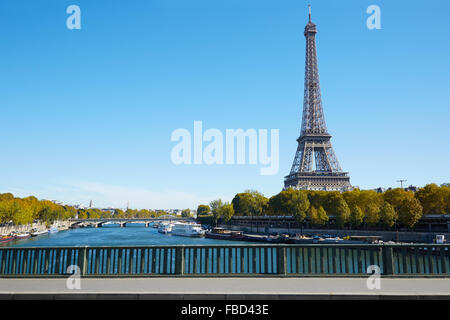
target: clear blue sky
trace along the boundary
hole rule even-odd
[[[270,196],[282,190],[284,176],[288,174],[295,154],[300,127],[303,90],[305,44],[303,30],[307,20],[307,4],[311,2],[313,20],[318,26],[317,42],[323,103],[328,130],[333,135],[332,142],[342,168],[350,173],[352,184],[364,188],[398,186],[397,179],[407,179],[407,184],[422,186],[428,183],[450,182],[449,158],[450,80],[450,4],[449,0],[421,1],[402,1],[196,0],[71,1],[53,0],[5,0],[0,2],[0,124],[1,145],[0,168],[0,192],[12,192],[18,196],[36,195],[37,197],[87,205],[92,198],[94,205],[125,207],[128,199],[131,207],[166,208],[193,208],[218,197],[230,201],[234,194],[250,188]],[[174,165],[169,155],[175,143],[169,139],[176,128],[185,128],[193,132],[193,120],[202,120],[204,129],[280,129],[280,167],[277,175],[260,176],[260,165]],[[81,8],[81,30],[68,30],[66,7],[74,3]],[[368,30],[366,8],[373,3],[381,8],[381,30]]]

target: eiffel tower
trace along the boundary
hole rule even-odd
[[[285,177],[284,184],[286,188],[292,187],[296,189],[338,191],[351,190],[350,178],[347,172],[343,172],[335,154],[330,140],[331,136],[327,130],[322,105],[318,70],[316,44],[315,38],[317,31],[316,26],[311,20],[311,9],[309,6],[309,21],[305,28],[304,33],[306,40],[306,50],[305,73],[304,95],[303,114],[300,137],[297,140],[298,146],[292,167],[289,175]]]

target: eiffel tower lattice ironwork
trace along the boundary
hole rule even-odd
[[[350,179],[347,172],[343,172],[335,154],[331,142],[331,136],[327,130],[323,111],[318,70],[316,44],[315,37],[317,32],[316,25],[311,22],[311,11],[309,8],[309,21],[305,28],[304,33],[306,40],[306,50],[305,73],[304,96],[303,114],[300,137],[297,139],[298,146],[292,167],[289,175],[285,177],[285,188],[292,187],[297,189],[320,190],[336,190],[343,191],[351,189]]]

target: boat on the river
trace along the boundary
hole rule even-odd
[[[52,227],[48,229],[48,232],[49,234],[56,233],[59,231],[58,228],[54,227]]]
[[[365,237],[357,236],[347,236],[343,238],[331,236],[332,235],[317,235],[311,236],[301,235],[297,235],[290,237],[287,243],[294,244],[365,244],[376,243],[374,242],[382,237],[375,236],[363,236]]]
[[[11,235],[2,235],[0,238],[0,243],[5,243],[11,241],[15,239],[15,237]]]
[[[289,239],[289,236],[284,234],[280,234],[282,235],[270,235],[266,236],[266,242],[275,243],[287,243]]]
[[[48,230],[43,230],[39,231],[36,229],[32,229],[30,234],[31,234],[32,237],[35,237],[43,234],[47,234],[48,232]]]
[[[383,242],[382,241],[382,236],[348,236],[343,238],[344,243],[366,244],[370,244]]]
[[[220,227],[216,227],[211,231],[206,232],[205,234],[205,238],[208,238],[222,240],[228,240],[241,241],[245,238],[244,237],[243,233],[240,231],[234,231],[225,229]]]
[[[287,243],[289,240],[289,236],[284,234],[278,235],[273,235],[269,234],[269,235],[249,234],[244,234],[244,236],[243,240],[245,241],[258,242],[279,243]]]
[[[192,223],[177,223],[173,225],[171,234],[172,233],[174,235],[181,236],[196,237],[200,237],[205,235],[205,230],[203,230],[200,224]]]
[[[267,242],[267,240],[268,236],[264,235],[250,234],[244,234],[243,240],[245,241],[258,242]]]
[[[31,235],[30,233],[26,232],[17,232],[13,234],[16,239],[25,239],[30,237]]]
[[[310,244],[314,243],[314,242],[313,238],[309,237],[290,237],[288,241],[289,244]]]
[[[171,233],[172,231],[173,226],[176,224],[168,222],[163,222],[161,223],[160,223],[158,228],[158,232],[165,234]]]

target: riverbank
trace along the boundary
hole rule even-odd
[[[37,222],[25,225],[13,225],[1,226],[0,229],[0,235],[8,235],[14,232],[26,233],[30,233],[33,229],[37,231],[44,231],[48,229],[53,227],[56,228],[61,231],[62,230],[66,230],[68,229],[70,225],[69,221],[64,220],[54,221],[51,225],[48,225],[44,222]]]

